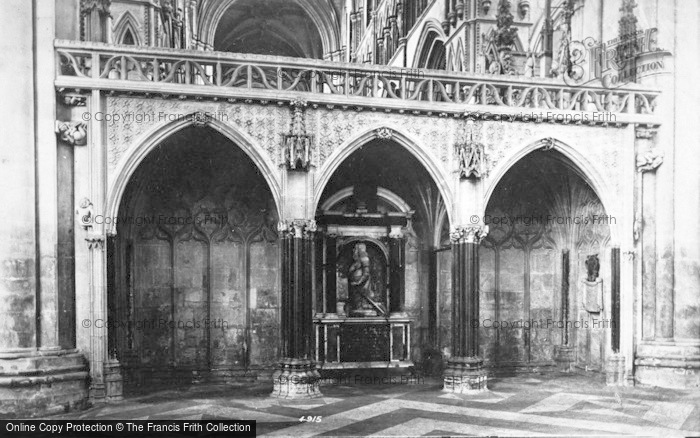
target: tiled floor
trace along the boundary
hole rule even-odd
[[[647,388],[620,388],[606,387],[598,375],[569,375],[545,376],[534,374],[489,380],[489,392],[475,396],[459,396],[440,392],[439,380],[415,381],[411,384],[338,384],[322,386],[325,398],[301,402],[282,401],[270,398],[271,384],[258,383],[224,387],[204,386],[154,392],[147,395],[133,396],[118,404],[97,406],[83,412],[59,418],[110,419],[244,419],[257,420],[258,436],[351,436],[498,435],[502,436],[579,435],[700,436],[700,391]],[[319,421],[299,422],[302,417],[320,417]]]

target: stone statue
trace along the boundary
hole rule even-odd
[[[383,306],[379,303],[375,302],[375,293],[371,276],[371,261],[367,251],[365,243],[357,243],[354,248],[353,253],[353,262],[349,268],[348,272],[349,298],[351,305],[351,316],[378,316],[378,310],[381,314],[385,313]]]
[[[599,277],[600,263],[597,255],[591,255],[587,257],[585,264],[587,269],[587,281],[591,282],[595,282]]]

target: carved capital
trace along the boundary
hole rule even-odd
[[[489,231],[489,226],[467,225],[468,226],[460,226],[454,227],[450,233],[450,238],[453,243],[473,243],[480,244],[485,239]]]
[[[635,125],[635,134],[637,139],[654,139],[658,131],[658,127],[642,125]]]
[[[103,250],[105,242],[105,236],[99,233],[93,232],[90,232],[85,239],[88,244],[88,248],[92,250],[95,249]]]
[[[663,163],[664,157],[663,152],[662,152],[656,148],[650,148],[645,152],[641,152],[637,154],[636,162],[637,172],[645,172],[654,171]]]
[[[278,225],[278,231],[281,237],[302,239],[303,238],[312,239],[317,230],[317,225],[315,220],[294,219],[296,220],[284,221],[280,221]]]
[[[59,102],[63,102],[62,103],[67,106],[78,107],[86,106],[87,96],[78,92],[70,92],[63,89],[59,89],[57,93]]]
[[[87,144],[87,125],[83,122],[65,122],[57,121],[55,130],[58,140],[73,146],[83,146]]]

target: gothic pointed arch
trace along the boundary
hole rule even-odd
[[[426,67],[429,65],[438,65],[442,62],[445,65],[441,68],[446,69],[446,55],[444,43],[446,37],[441,27],[440,23],[436,20],[430,20],[425,23],[421,32],[418,45],[418,49],[416,52],[416,56],[413,61],[413,68],[440,68],[438,67]]]
[[[314,188],[313,209],[316,210],[321,203],[322,197],[329,182],[340,166],[355,152],[369,143],[377,140],[390,141],[407,152],[420,164],[436,187],[438,197],[444,202],[447,217],[452,218],[453,196],[448,177],[438,164],[438,160],[422,147],[409,135],[394,128],[382,127],[375,127],[349,140],[338,148],[331,154],[318,171]],[[389,140],[385,137],[387,132],[391,134]]]
[[[121,44],[141,46],[143,43],[141,32],[139,31],[140,27],[139,23],[130,11],[126,11],[121,16],[114,28],[114,40],[117,44]]]
[[[194,125],[196,117],[192,115],[162,126],[158,127],[146,133],[141,139],[136,142],[136,146],[130,149],[130,153],[119,162],[115,170],[115,178],[108,188],[105,212],[108,217],[118,217],[121,203],[128,184],[132,176],[149,153],[156,148],[164,141],[183,130]],[[261,152],[259,148],[254,146],[254,141],[245,134],[218,120],[213,119],[207,122],[209,126],[201,129],[211,129],[221,134],[230,140],[232,145],[241,149],[260,171],[268,186],[272,195],[277,211],[282,211],[281,188],[276,176],[276,168],[269,158]],[[107,224],[107,234],[116,232],[115,224]]]
[[[489,204],[499,184],[512,168],[535,151],[543,150],[552,153],[560,162],[569,169],[591,188],[595,195],[600,199],[602,206],[607,213],[614,217],[623,217],[621,208],[616,201],[615,192],[596,166],[576,148],[558,139],[550,138],[543,138],[519,148],[499,162],[492,171],[484,193],[483,203],[484,209]],[[611,241],[616,244],[620,239],[620,228],[622,224],[612,223],[610,227]]]
[[[340,28],[338,15],[332,3],[327,0],[316,1],[312,0],[289,0],[272,2],[262,9],[260,2],[252,0],[204,0],[200,6],[199,23],[200,37],[206,48],[216,50],[228,50],[253,45],[253,50],[266,50],[258,46],[262,43],[251,38],[253,34],[258,35],[262,29],[272,44],[267,47],[280,43],[279,52],[274,54],[291,54],[309,58],[333,58],[340,49]],[[285,10],[284,20],[275,17],[281,10]],[[297,17],[294,23],[289,22],[291,16]],[[304,36],[305,41],[298,41],[300,36]],[[283,44],[292,42],[292,48]]]

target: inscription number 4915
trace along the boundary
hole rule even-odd
[[[322,416],[303,416],[298,420],[301,422],[315,422],[320,423],[322,420]]]

